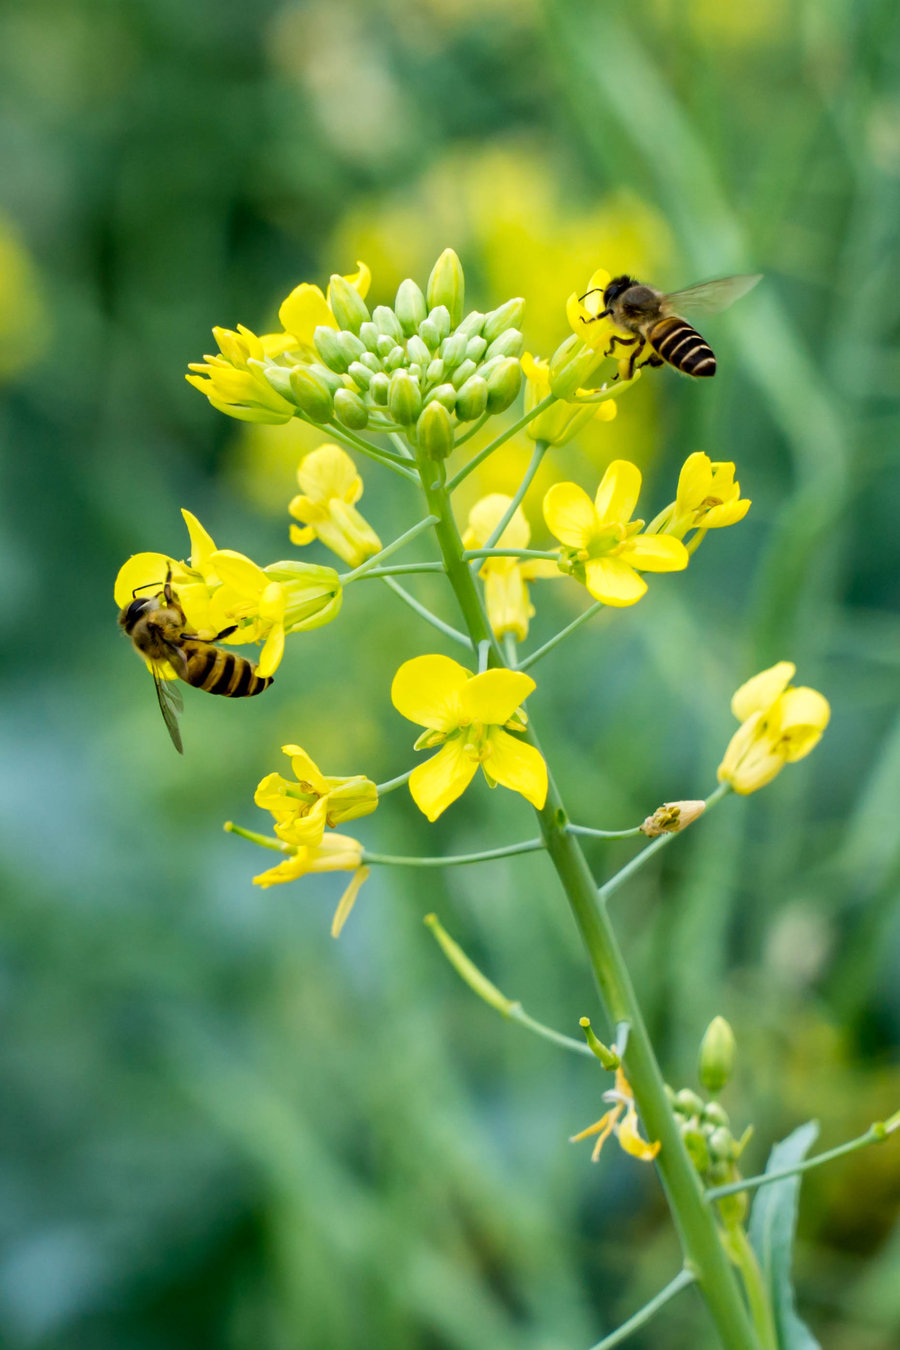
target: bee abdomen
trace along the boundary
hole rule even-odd
[[[256,666],[245,657],[209,643],[184,643],[186,661],[186,679],[189,684],[212,694],[235,698],[253,696],[263,691],[272,682],[271,678],[258,676]]]
[[[699,333],[686,321],[675,316],[669,316],[656,323],[647,335],[647,340],[657,354],[681,372],[696,377],[708,377],[714,375],[716,370],[716,359],[712,350]]]

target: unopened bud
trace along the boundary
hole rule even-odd
[[[495,414],[506,410],[515,400],[520,390],[523,376],[520,363],[514,356],[500,359],[487,378],[488,392],[487,408],[490,413]]]
[[[549,367],[549,376],[551,391],[559,398],[570,398],[578,389],[587,387],[595,371],[604,359],[602,353],[586,346],[576,335],[571,334],[556,350],[550,358]]]
[[[697,1171],[702,1175],[706,1173],[710,1162],[709,1148],[705,1137],[702,1132],[694,1126],[689,1125],[682,1128],[681,1132],[684,1143]]]
[[[440,358],[436,358],[430,362],[425,371],[425,379],[427,383],[432,384],[442,382],[444,374],[444,363]]]
[[[728,1129],[724,1127],[718,1127],[708,1135],[708,1145],[711,1156],[718,1161],[734,1161],[737,1149],[736,1142]]]
[[[466,359],[452,372],[450,379],[455,388],[460,389],[464,383],[468,380],[471,375],[475,374],[478,368],[476,362]]]
[[[395,343],[403,341],[404,335],[403,329],[397,316],[389,306],[379,305],[373,310],[372,319],[379,334],[390,337]]]
[[[410,363],[416,363],[423,367],[427,366],[431,360],[431,352],[423,340],[418,335],[414,334],[408,340],[406,345],[407,353]]]
[[[407,364],[407,359],[404,347],[396,344],[384,358],[384,366],[387,371],[392,371],[404,368]]]
[[[619,1055],[600,1041],[594,1032],[588,1017],[581,1017],[579,1023],[588,1046],[594,1054],[600,1061],[605,1069],[610,1070],[618,1068],[620,1061]]]
[[[468,340],[465,354],[467,359],[469,359],[480,362],[485,353],[488,344],[482,336],[476,336]]]
[[[338,334],[336,330],[330,327],[322,325],[315,329],[313,340],[316,349],[323,362],[332,370],[339,373],[345,372],[350,358],[345,358],[338,343]]]
[[[346,427],[353,430],[360,430],[366,427],[368,423],[368,411],[365,404],[359,396],[352,391],[345,388],[337,392],[334,397],[334,412],[339,422]]]
[[[445,304],[439,304],[429,311],[427,322],[434,325],[439,335],[439,341],[443,340],[450,334],[452,326],[450,312]]]
[[[482,415],[486,409],[488,397],[488,384],[480,375],[474,374],[459,389],[456,405],[457,416],[462,421],[473,421]]]
[[[427,317],[418,327],[418,336],[425,345],[430,354],[436,351],[442,339],[442,335],[438,327],[431,317]]]
[[[704,1123],[711,1125],[715,1127],[720,1126],[728,1127],[730,1122],[728,1115],[724,1108],[716,1101],[711,1101],[705,1104],[703,1111],[703,1117]]]
[[[665,803],[643,821],[639,828],[649,839],[664,834],[678,833],[699,818],[705,809],[706,803],[702,800],[680,800],[680,801]]]
[[[429,277],[426,289],[429,308],[442,305],[446,306],[450,314],[451,326],[457,325],[462,318],[464,310],[464,296],[465,286],[463,268],[457,255],[453,249],[447,248],[441,254],[435,264]]]
[[[380,359],[384,360],[394,351],[403,349],[398,342],[393,336],[382,334],[378,339],[376,345],[376,353]]]
[[[394,311],[404,334],[409,335],[416,331],[420,323],[427,317],[428,309],[424,294],[415,282],[408,278],[400,284],[395,301]]]
[[[684,1088],[676,1092],[673,1105],[676,1112],[684,1117],[701,1116],[704,1104],[700,1097],[690,1089]]]
[[[342,356],[348,365],[351,361],[360,359],[367,351],[366,346],[356,334],[346,329],[337,333],[337,344]]]
[[[445,459],[453,448],[454,441],[452,420],[447,408],[440,402],[433,400],[426,405],[418,419],[416,427],[417,444],[430,460],[439,461]]]
[[[506,330],[490,343],[487,349],[487,359],[497,355],[520,357],[524,349],[524,339],[522,333],[517,329],[511,328]]]
[[[712,1094],[717,1094],[727,1083],[733,1071],[736,1046],[733,1032],[728,1022],[722,1016],[717,1016],[710,1023],[701,1042],[699,1061],[699,1079],[704,1088]]]
[[[297,367],[291,372],[290,383],[293,397],[302,415],[308,420],[315,423],[325,423],[330,421],[334,411],[331,392],[322,380],[303,367]]]
[[[391,377],[388,405],[391,414],[396,422],[407,425],[416,421],[422,409],[422,402],[418,383],[411,378],[407,371],[399,369],[394,371]]]
[[[514,298],[485,315],[481,332],[489,344],[509,328],[521,328],[525,310],[525,301],[521,298]]]
[[[344,382],[340,375],[326,366],[318,362],[313,362],[306,366],[308,372],[322,382],[329,390],[332,396],[340,389],[344,387]]]
[[[258,369],[273,389],[284,398],[293,401],[290,380],[290,369],[273,363],[268,364],[250,357],[248,364],[251,368]]]
[[[449,412],[454,412],[456,404],[457,392],[453,385],[449,383],[442,383],[433,389],[429,395],[429,401],[437,401],[444,405]]]
[[[361,389],[368,389],[373,377],[373,372],[359,361],[355,361],[350,364],[347,373]]]
[[[384,407],[387,405],[390,387],[390,379],[384,372],[378,372],[373,375],[368,391],[371,398],[377,405]]]
[[[440,356],[447,370],[455,369],[465,358],[468,339],[464,334],[456,332],[443,340],[440,349]]]
[[[478,311],[471,311],[465,317],[457,326],[456,331],[468,338],[481,334],[486,316]]]
[[[329,306],[340,328],[357,334],[362,324],[370,320],[369,311],[358,291],[341,276],[334,274],[330,279],[327,295]]]
[[[373,321],[367,321],[360,326],[359,334],[359,338],[369,352],[375,352],[378,338],[380,335],[378,328]]]

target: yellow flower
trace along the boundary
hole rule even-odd
[[[404,717],[428,729],[416,742],[415,749],[441,747],[437,754],[414,770],[409,781],[411,794],[418,807],[432,822],[467,789],[480,763],[490,787],[499,783],[519,793],[540,810],[547,794],[547,769],[541,753],[509,732],[523,732],[526,718],[519,705],[535,688],[535,682],[524,673],[494,668],[475,676],[449,657],[428,654],[403,663],[395,675],[391,692],[393,704]]]
[[[336,445],[326,444],[306,455],[300,463],[297,474],[302,493],[293,498],[289,506],[290,514],[302,523],[302,528],[295,525],[290,526],[291,541],[298,545],[305,545],[317,537],[332,551],[352,567],[357,567],[368,557],[378,552],[382,546],[379,537],[354,506],[363,493],[362,480],[348,454]]]
[[[660,1149],[660,1142],[649,1143],[640,1136],[636,1109],[632,1090],[620,1065],[616,1071],[615,1087],[604,1094],[604,1100],[614,1104],[599,1121],[571,1137],[570,1142],[577,1142],[588,1137],[597,1136],[592,1155],[592,1161],[596,1162],[599,1158],[603,1144],[611,1134],[615,1134],[622,1149],[627,1153],[641,1160],[650,1161],[656,1157]]]
[[[519,642],[527,637],[530,617],[536,612],[530,601],[526,582],[539,577],[558,577],[560,573],[556,564],[548,560],[520,560],[513,557],[485,558],[479,573],[484,582],[487,613],[494,633],[498,638],[511,631]],[[479,500],[470,511],[467,531],[462,539],[467,550],[483,548],[509,508],[512,499],[506,495],[494,492]],[[497,542],[497,548],[526,549],[529,544],[531,531],[521,506],[517,508]]]
[[[697,452],[688,457],[680,472],[675,502],[660,515],[660,530],[681,540],[690,531],[724,527],[738,522],[744,518],[751,504],[750,500],[740,498],[740,484],[734,480],[735,466],[732,462],[712,462],[705,453]]]
[[[646,593],[647,585],[639,575],[640,571],[663,572],[681,570],[687,566],[688,554],[683,544],[669,535],[640,534],[644,521],[630,519],[638,498],[642,479],[639,469],[628,461],[616,460],[608,466],[593,502],[582,488],[568,482],[555,484],[546,494],[543,505],[545,520],[552,533],[564,546],[563,555],[567,569],[585,584],[595,598],[613,606],[627,606],[635,603]]]
[[[294,782],[277,773],[270,773],[258,785],[254,798],[256,804],[274,815],[274,833],[285,842],[301,846],[315,846],[321,843],[326,826],[332,830],[338,823],[372,813],[379,803],[376,785],[364,776],[338,777],[323,775],[306,751],[296,745],[290,744],[282,747],[283,752],[290,757]]]
[[[189,363],[189,369],[195,373],[186,375],[187,381],[204,394],[215,408],[239,420],[275,424],[284,424],[296,414],[296,405],[278,393],[266,377],[266,361],[274,355],[269,339],[262,339],[240,324],[237,332],[216,327],[212,330],[220,350],[220,355],[205,355],[203,362]]]
[[[616,330],[608,318],[600,319],[595,318],[604,308],[603,293],[611,278],[609,272],[604,269],[598,269],[591,277],[586,288],[586,294],[582,300],[574,293],[569,296],[566,305],[566,314],[572,331],[588,346],[595,350],[607,347]]]
[[[607,399],[597,402],[591,390],[580,389],[572,396],[573,401],[558,400],[528,424],[525,431],[532,440],[544,440],[557,445],[563,445],[591,420],[611,421],[617,414],[617,406],[614,400]],[[526,352],[521,356],[521,366],[526,377],[525,412],[529,412],[551,393],[550,367],[547,361]],[[591,400],[578,403],[577,399]]]
[[[289,882],[311,873],[347,870],[353,873],[349,884],[339,902],[332,921],[331,933],[334,938],[338,936],[354,904],[360,888],[368,875],[368,868],[362,865],[363,849],[359,842],[349,837],[338,834],[327,834],[316,846],[301,846],[289,857],[279,864],[254,878],[254,883],[263,887]]]
[[[320,326],[339,328],[330,304],[331,285],[328,300],[318,286],[302,282],[288,296],[279,308],[279,318],[286,332],[294,341],[295,345],[310,352],[314,350],[313,340],[316,328]],[[364,299],[368,292],[371,280],[371,271],[364,263],[357,261],[357,273],[343,277],[344,281]],[[280,335],[270,335],[271,339]]]
[[[718,770],[718,781],[727,782],[739,794],[746,795],[766,785],[779,773],[784,764],[802,759],[816,746],[830,719],[830,705],[823,695],[810,688],[790,686],[796,668],[793,663],[782,661],[753,677],[735,692],[731,705],[734,715],[742,724],[731,740]]]
[[[211,559],[222,582],[211,598],[211,613],[222,629],[238,622],[245,642],[264,640],[257,672],[262,676],[271,676],[282,660],[286,633],[316,628],[334,619],[341,608],[341,586],[336,572],[330,568],[292,562],[279,562],[262,569],[246,556],[231,550],[216,550]]]

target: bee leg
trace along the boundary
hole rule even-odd
[[[581,321],[586,324],[588,324],[607,317],[610,315],[610,311],[606,309],[588,318],[581,316]],[[591,292],[585,293],[590,294]]]
[[[665,363],[663,359],[654,353],[645,361],[641,363],[641,367],[645,366],[654,367],[662,367]]]
[[[643,338],[638,338],[636,347],[632,353],[628,366],[627,379],[632,379],[634,375],[636,366],[637,359],[643,351],[645,346],[645,342]]]
[[[612,356],[616,345],[629,347],[640,341],[639,337],[634,337],[627,339],[621,337],[617,335],[613,335],[609,345],[603,354],[606,356]]]
[[[232,634],[237,631],[238,625],[235,624],[223,629],[209,641],[216,642]]]

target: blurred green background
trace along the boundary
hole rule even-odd
[[[764,286],[706,330],[721,363],[711,388],[658,371],[622,400],[619,417],[553,457],[553,471],[592,487],[611,456],[636,458],[654,511],[671,499],[679,463],[696,448],[735,462],[754,509],[743,526],[710,537],[686,576],[656,579],[642,604],[589,628],[541,665],[535,713],[567,798],[590,824],[631,825],[664,799],[705,795],[733,726],[727,700],[749,673],[786,656],[833,701],[833,722],[816,754],[749,801],[729,800],[616,898],[618,924],[669,1082],[692,1084],[697,1041],[713,1013],[727,1014],[739,1037],[739,1071],[724,1100],[738,1129],[756,1124],[746,1170],[761,1170],[770,1142],[815,1115],[828,1148],[898,1107],[898,849],[900,624],[896,609],[900,339],[900,14],[893,0],[652,1],[629,7],[592,0],[281,1],[31,0],[0,15],[0,354],[6,674],[0,713],[3,859],[0,1343],[14,1350],[331,1350],[585,1350],[676,1272],[676,1242],[652,1172],[608,1146],[598,1167],[566,1137],[600,1115],[604,1076],[503,1022],[460,985],[420,921],[432,908],[504,990],[562,1031],[597,1004],[565,903],[548,864],[522,859],[438,874],[375,873],[338,944],[327,933],[341,879],[317,878],[264,893],[250,885],[268,857],[220,831],[225,818],[263,828],[251,793],[286,741],[300,741],[326,770],[388,778],[410,766],[413,731],[388,704],[397,661],[440,646],[385,589],[354,588],[338,623],[293,641],[272,693],[244,706],[187,694],[184,760],[168,744],[146,675],[116,630],[111,582],[130,552],[187,550],[178,507],[192,508],[219,542],[264,561],[289,554],[286,508],[299,455],[316,442],[302,427],[246,429],[214,412],[182,379],[218,324],[266,330],[291,287],[369,262],[376,304],[454,245],[480,309],[523,294],[529,347],[547,354],[565,333],[563,302],[599,264],[673,288],[732,271],[763,270]],[[796,1279],[804,1313],[828,1350],[890,1350],[900,1339],[899,1154],[891,1143],[810,1175],[803,1187]],[[493,846],[534,832],[527,805],[479,785],[432,828],[398,792],[358,832],[377,850],[432,853]],[[364,511],[385,540],[419,517],[415,494],[365,465]],[[639,1350],[712,1346],[699,1300],[686,1293],[634,1345]],[[584,601],[564,586],[539,593],[534,640],[546,639]],[[521,440],[460,495],[513,487],[528,451]],[[605,876],[634,848],[593,845],[590,859]],[[526,503],[536,530],[542,482]]]

